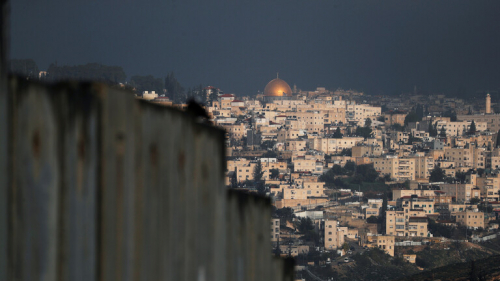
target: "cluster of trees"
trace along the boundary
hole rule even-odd
[[[126,75],[122,67],[116,66],[108,66],[96,63],[89,63],[84,65],[68,66],[59,66],[56,64],[51,64],[47,70],[47,76],[44,78],[50,81],[55,81],[63,79],[81,80],[85,80],[100,81],[112,84],[125,83],[126,81]]]
[[[264,182],[262,179],[264,172],[260,161],[258,161],[253,171],[254,184],[257,190],[260,195],[265,195],[265,191],[266,191]]]
[[[329,170],[325,173],[319,177],[319,181],[323,181],[327,186],[334,187],[342,187],[346,185],[339,176],[348,176],[353,178],[353,183],[370,182],[374,182],[378,179],[379,173],[374,169],[372,164],[356,165],[353,161],[348,161],[343,168],[339,165],[335,165]]]
[[[431,219],[429,219],[428,228],[429,231],[436,237],[442,236],[451,239],[465,239],[466,227],[460,225],[456,227],[448,226],[438,223]]]
[[[363,127],[359,126],[356,129],[355,135],[360,136],[366,139],[372,136],[372,132],[371,125],[372,122],[370,118],[367,118]]]
[[[207,100],[207,93],[203,86],[199,85],[185,90],[176,78],[173,72],[169,72],[165,78],[160,78],[149,75],[142,76],[140,75],[134,75],[129,80],[129,86],[135,89],[138,94],[144,91],[154,91],[159,94],[166,94],[170,99],[176,103],[182,103],[191,98],[202,104],[206,103],[217,98],[218,94],[218,90],[213,90]],[[85,81],[99,81],[114,85],[127,82],[127,77],[122,67],[118,66],[109,66],[97,63],[90,63],[82,65],[76,65],[72,66],[66,65],[61,66],[56,63],[51,63],[48,68],[46,77],[41,77],[42,80],[55,81],[66,79]],[[33,59],[12,59],[9,63],[11,73],[22,75],[34,80],[39,79],[39,69],[36,63]]]
[[[154,91],[158,94],[162,94],[163,92],[164,86],[164,82],[161,78],[157,78],[151,75],[143,76],[137,75],[130,77],[130,85],[135,88],[137,92],[141,93],[144,91]]]
[[[36,63],[33,59],[12,59],[9,63],[9,69],[11,73],[19,75],[28,77],[30,79],[38,79],[39,77],[39,69]]]
[[[343,134],[341,132],[340,127],[337,127],[337,128],[332,137],[337,139],[341,139],[343,136]]]
[[[185,101],[187,97],[185,93],[184,89],[175,77],[173,72],[170,72],[165,78],[164,86],[166,90],[166,93],[170,100],[171,100],[175,103],[181,103]]]
[[[336,154],[333,155],[340,156],[352,156],[352,149],[350,148],[343,148],[342,151]],[[327,157],[329,156],[324,156]]]
[[[429,178],[429,182],[443,182],[448,178],[443,169],[442,170],[439,166],[435,166],[431,172]]]
[[[467,175],[471,174],[473,170],[470,170],[466,172],[461,172],[459,171],[455,173],[455,177],[451,177],[447,176],[445,172],[441,167],[437,166],[435,166],[431,171],[429,179],[430,182],[443,182],[452,183],[454,182],[465,183]],[[483,175],[485,170],[481,168],[477,168],[476,171],[479,177]]]
[[[431,120],[429,123],[428,130],[430,136],[435,137],[438,135],[437,124],[437,122],[433,124],[432,119]]]
[[[427,113],[425,109],[422,105],[418,104],[413,108],[405,118],[405,119],[404,123],[406,127],[410,122],[416,122],[421,121],[423,117],[427,115]]]
[[[307,241],[314,242],[315,244],[319,243],[319,238],[320,238],[319,234],[315,229],[315,227],[311,219],[312,218],[307,217],[305,218],[300,218],[296,224],[296,228],[297,228],[299,232],[303,234],[302,238]]]

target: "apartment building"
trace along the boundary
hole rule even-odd
[[[308,196],[324,196],[324,189],[325,191],[324,184],[326,183],[322,182],[318,182],[304,181],[302,184],[303,188],[305,189]]]
[[[319,161],[314,158],[307,158],[304,156],[293,157],[292,163],[294,167],[294,171],[297,172],[309,172],[315,174],[322,174],[323,172],[323,162]]]
[[[393,257],[394,256],[395,246],[395,236],[385,235],[377,235],[374,240],[375,240],[376,245],[379,249],[383,250],[389,255]]]
[[[446,136],[448,137],[455,136],[461,136],[467,134],[467,132],[469,132],[472,121],[437,121],[436,126],[438,133],[441,132],[442,128],[444,127],[446,132]],[[486,122],[475,122],[476,131],[479,132],[487,130],[488,127]]]
[[[492,132],[498,132],[500,129],[500,114],[484,114],[480,115],[457,115],[457,120],[470,121],[474,120],[476,124],[479,123],[485,122],[487,125],[487,129]]]
[[[292,185],[285,185],[279,187],[282,188],[282,198],[286,200],[294,199],[304,200],[308,198],[308,196],[313,196],[307,193],[309,192],[307,191],[311,192],[311,190],[307,190],[301,187],[296,186]]]
[[[368,199],[368,201],[367,206],[363,209],[365,217],[366,218],[368,218],[372,216],[378,217],[380,214],[380,210],[383,204],[383,199]]]
[[[346,111],[344,107],[334,107],[332,108],[325,108],[320,110],[321,113],[324,114],[324,124],[334,124],[345,123],[346,121]]]
[[[277,141],[283,143],[287,140],[290,139],[296,139],[300,137],[305,135],[303,131],[302,130],[290,129],[282,129],[284,130],[279,130],[277,133]]]
[[[253,174],[255,167],[257,164],[257,162],[241,158],[241,159],[232,160],[228,160],[227,163],[227,167],[228,171],[235,171],[236,173],[236,177],[238,182],[243,182],[246,180],[252,180],[254,179]],[[263,175],[262,179],[265,180],[269,179],[269,170],[271,169],[263,169]]]
[[[304,112],[284,112],[287,117],[287,121],[285,123],[294,129],[300,129],[305,130],[309,133],[315,132],[319,133],[324,130],[324,115],[318,111],[309,110]],[[288,121],[291,121],[293,120],[297,121],[289,124]]]
[[[383,147],[379,145],[357,145],[352,147],[352,157],[374,157],[381,156],[383,153]]]
[[[281,195],[273,204],[278,208],[290,207],[314,205],[315,206],[323,204],[327,202],[329,198],[323,195],[320,190],[316,190],[312,188],[305,188],[301,185],[280,185]]]
[[[396,210],[386,211],[386,234],[390,235],[401,236],[406,236],[427,237],[427,228],[428,222],[427,217],[423,209],[413,209],[405,208],[401,210]]]
[[[388,112],[383,114],[386,127],[389,127],[393,125],[398,124],[402,126],[404,126],[404,121],[406,117],[407,113],[393,112]]]
[[[375,158],[371,158],[375,169],[379,172],[381,176],[388,175],[393,179],[398,181],[415,180],[415,160],[412,158],[400,158],[396,156],[390,156],[388,155],[384,157]]]
[[[340,230],[338,226],[337,225],[337,221],[335,220],[328,220],[328,219],[324,221],[324,246],[326,250],[335,250],[343,245],[345,240],[344,237],[345,234],[344,231]]]
[[[469,184],[457,184],[459,183],[452,184],[445,183],[441,184],[438,184],[440,190],[446,192],[447,195],[451,196],[456,198],[457,202],[470,202],[471,197],[472,198],[480,198],[481,194],[479,189],[475,189],[473,184],[467,183]]]
[[[305,150],[307,147],[307,141],[302,139],[287,139],[285,142],[285,150],[292,151],[298,151]]]
[[[415,195],[419,197],[429,197],[434,195],[435,194],[435,190],[425,189],[393,189],[392,192],[392,196],[393,200],[396,200],[400,198]]]
[[[311,140],[313,149],[321,151],[327,154],[333,154],[341,152],[344,149],[349,149],[362,142],[365,139],[361,137],[344,137],[339,139],[335,138],[315,138]]]
[[[484,223],[484,213],[476,211],[468,210],[464,211],[455,213],[451,215],[456,217],[456,222],[461,224],[469,228],[473,228],[475,229],[480,228],[484,228],[485,224]]]
[[[247,132],[246,125],[243,123],[239,123],[241,124],[233,124],[229,125],[224,124],[220,126],[228,133],[228,134],[230,138],[241,140],[242,138],[247,136]]]
[[[494,174],[484,174],[480,177],[476,174],[472,174],[468,176],[468,178],[472,184],[473,184],[480,190],[481,198],[488,202],[499,201],[500,182],[500,178],[497,174],[493,175]]]
[[[358,125],[364,125],[365,120],[368,118],[375,119],[381,115],[381,107],[376,107],[366,104],[357,104],[353,101],[348,101],[350,102],[346,102],[346,121],[354,121],[358,122]]]
[[[309,251],[309,246],[305,245],[280,245],[281,256],[283,257],[290,256],[295,257],[302,254],[303,255],[307,255]]]
[[[397,207],[412,210],[421,210],[426,215],[435,213],[435,209],[434,200],[433,198],[425,197],[419,197],[416,195],[412,195],[410,196],[405,196],[398,199],[397,200]]]
[[[280,237],[280,219],[278,218],[272,218],[271,221],[271,241],[273,244],[278,242]]]
[[[446,160],[454,162],[455,168],[474,169],[480,168],[484,169],[486,167],[485,162],[486,164],[486,149],[481,147],[475,147],[474,145],[470,145],[466,148],[462,147],[444,148]]]
[[[414,159],[415,170],[414,174],[416,179],[428,179],[430,176],[431,171],[434,169],[434,159],[430,156],[411,156],[410,158]]]
[[[275,158],[260,158],[262,169],[265,171],[270,172],[271,169],[277,169],[281,172],[286,172],[288,168],[287,166],[287,162],[285,161],[279,161]]]

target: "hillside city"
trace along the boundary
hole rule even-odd
[[[498,253],[498,221],[500,180],[499,176],[500,154],[498,135],[500,128],[500,108],[492,102],[489,92],[473,102],[438,94],[428,95],[419,94],[418,90],[395,97],[371,96],[352,90],[331,91],[321,87],[311,91],[299,90],[278,77],[269,82],[256,97],[238,97],[211,86],[204,88],[197,100],[205,105],[209,122],[226,130],[226,152],[227,160],[226,183],[228,187],[262,195],[270,198],[273,206],[270,234],[274,255],[295,257],[297,280],[377,279],[381,280],[399,278],[453,263],[468,262]],[[186,104],[176,104],[166,95],[152,91],[144,91],[136,97],[160,104],[190,109]]]
[[[273,206],[270,224],[271,255],[295,258],[296,280],[389,280],[400,279],[425,280],[442,276],[447,278],[469,276],[469,280],[483,280],[486,275],[500,277],[499,257],[500,251],[499,219],[500,161],[500,103],[491,102],[499,97],[498,91],[482,92],[467,96],[462,93],[460,97],[422,92],[416,87],[410,92],[395,96],[376,96],[353,90],[329,90],[321,86],[311,91],[299,89],[276,76],[253,97],[225,93],[216,87],[199,85],[185,91],[172,72],[163,79],[150,76],[132,76],[128,82],[123,82],[126,76],[122,68],[93,64],[74,66],[51,65],[47,71],[40,71],[33,60],[11,60],[11,72],[23,75],[26,79],[53,82],[65,77],[73,79],[101,81],[134,93],[136,98],[160,105],[179,108],[196,117],[198,122],[214,125],[225,131],[226,166],[225,183],[227,188],[268,197]]]

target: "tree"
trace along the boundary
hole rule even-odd
[[[137,93],[141,93],[144,91],[155,91],[158,95],[163,94],[164,85],[164,81],[160,78],[156,78],[151,75],[146,76],[142,76],[136,75],[130,78],[130,84],[135,88],[136,88]]]
[[[278,156],[276,152],[274,151],[269,151],[269,150],[261,156],[264,158],[276,158]]]
[[[477,168],[477,173],[479,177],[482,177],[483,173],[484,175],[485,170],[482,168]]]
[[[9,61],[10,65],[10,72],[15,74],[24,76],[30,79],[38,79],[39,77],[39,71],[38,67],[36,63],[33,59],[13,59]]]
[[[63,79],[84,80],[101,81],[107,83],[113,84],[117,84],[126,80],[126,75],[122,67],[116,66],[108,66],[96,63],[89,63],[84,65],[68,66],[59,66],[56,64],[51,64],[47,70],[47,75],[46,79],[51,81],[55,81]]]
[[[396,123],[392,125],[391,126],[390,128],[395,131],[400,131],[400,132],[404,131],[404,126],[400,125],[402,124]]]
[[[457,117],[456,112],[450,109],[443,113],[443,117],[450,117],[450,121],[455,122],[453,121],[457,121]]]
[[[236,172],[233,172],[230,178],[231,189],[232,188],[236,188],[237,186],[237,181]]]
[[[261,148],[266,150],[271,149],[273,148],[276,143],[276,142],[271,140],[267,140],[263,142],[262,142],[260,146],[261,146]]]
[[[469,202],[470,202],[471,205],[476,205],[480,203],[480,199],[478,198],[477,198],[473,197],[475,198],[471,198]]]
[[[500,129],[497,133],[496,138],[496,143],[495,147],[497,148],[500,147]]]
[[[344,243],[342,246],[342,247],[345,252],[349,251],[350,248],[349,243],[345,242]]]
[[[356,129],[356,130],[355,134],[362,137],[366,139],[370,137],[372,133],[372,129],[369,127],[362,127],[358,126]]]
[[[474,135],[476,132],[476,126],[474,121],[474,119],[471,123],[468,133],[468,135]]]
[[[265,191],[266,189],[263,181],[262,180],[262,179],[264,172],[262,168],[262,165],[260,160],[258,160],[256,165],[254,167],[253,173],[254,183],[257,190],[260,195],[265,195]]]
[[[340,153],[341,156],[352,156],[352,149],[350,148],[343,148],[341,152]]]
[[[428,129],[429,135],[433,137],[437,136],[437,130],[436,126],[437,122],[434,124],[432,123],[432,119],[429,123]]]
[[[444,126],[442,126],[440,131],[439,136],[444,138],[445,136],[446,138],[446,130]]]
[[[333,138],[340,139],[344,136],[342,134],[340,128],[341,127],[337,127],[337,128],[333,135]]]
[[[336,173],[335,172],[332,168],[325,173],[324,173],[317,179],[321,182],[325,182],[328,185],[332,185],[334,182]],[[338,166],[337,164],[336,166]]]
[[[410,133],[408,140],[408,145],[412,145],[414,140],[414,138],[413,133]]]
[[[306,234],[308,231],[313,230],[314,230],[314,225],[312,221],[309,217],[305,217],[307,218],[300,218],[299,222],[298,220],[297,228],[300,233]]]
[[[374,169],[373,164],[363,164],[365,165],[360,165],[356,167],[356,172],[355,177],[361,181],[372,182],[373,182],[377,179],[379,175],[377,171]]]
[[[174,73],[172,72],[166,76],[164,85],[167,92],[167,96],[175,103],[179,104],[185,102],[186,100],[186,96],[184,92],[184,89],[175,77]]]
[[[435,166],[433,170],[431,172],[429,179],[430,182],[440,182],[444,181],[444,180],[446,176],[444,172],[439,166]]]
[[[415,112],[419,121],[423,118],[425,114],[424,107],[422,105],[418,104],[415,109]]]
[[[208,104],[211,104],[218,99],[219,95],[219,89],[218,89],[214,87],[211,87],[206,89],[206,96],[208,96]]]
[[[352,161],[347,161],[345,165],[344,164],[344,169],[347,171],[354,172],[356,168],[356,164]]]
[[[264,171],[263,171],[261,162],[260,159],[254,167],[253,174],[254,181],[258,182],[261,181],[264,173]]]
[[[464,183],[466,179],[467,174],[468,173],[464,172],[457,171],[455,174],[455,179],[461,183]]]
[[[372,123],[372,120],[370,118],[366,118],[365,122],[364,127],[370,127]]]
[[[383,201],[381,209],[381,213],[380,216],[382,224],[382,230],[385,234],[386,224],[386,214],[388,201],[387,197],[387,193],[384,193]]]
[[[294,215],[294,211],[292,208],[286,207],[284,208],[278,209],[275,211],[275,215],[280,218],[282,219],[289,220],[293,219]]]
[[[405,118],[404,123],[406,127],[410,122],[416,122],[421,121],[421,117],[419,120],[419,118],[415,111],[411,111]]]
[[[279,173],[280,174],[278,169],[270,169],[270,178],[275,179],[279,177]]]

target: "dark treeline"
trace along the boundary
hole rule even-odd
[[[50,64],[46,74],[45,79],[49,81],[55,81],[63,79],[86,80],[101,81],[114,84],[123,83],[126,81],[126,75],[122,67],[116,66],[108,66],[96,63],[88,63],[90,64],[71,66],[59,66],[55,64]]]
[[[122,84],[140,96],[144,91],[154,91],[161,96],[166,96],[175,103],[183,103],[189,99],[194,99],[200,103],[205,104],[211,101],[219,90],[208,92],[201,84],[192,88],[185,89],[176,78],[173,72],[168,73],[164,78],[160,78],[149,75],[133,75],[127,83],[127,75],[121,66],[109,66],[96,63],[90,63],[83,65],[70,66],[66,65],[61,66],[56,63],[51,63],[46,72],[40,75],[40,71],[36,63],[33,59],[12,59],[9,64],[11,73],[18,75],[26,76],[28,79],[52,82],[66,79],[84,81],[98,81],[107,83],[113,85]]]
[[[33,59],[12,59],[9,64],[10,70],[10,72],[19,75],[25,76],[31,79],[38,79],[39,75],[39,71],[38,67],[36,63]]]

